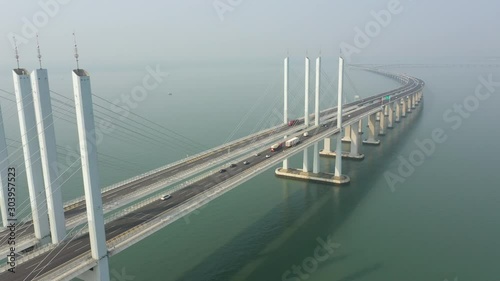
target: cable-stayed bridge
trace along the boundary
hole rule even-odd
[[[343,184],[349,182],[349,176],[342,175],[341,158],[363,159],[360,151],[363,120],[367,119],[368,127],[367,137],[362,143],[376,145],[380,143],[377,137],[417,107],[422,97],[424,81],[405,75],[398,75],[371,68],[364,69],[397,80],[402,86],[396,89],[320,111],[319,107],[320,79],[320,59],[316,60],[316,96],[314,113],[310,114],[308,104],[309,59],[306,59],[306,103],[303,119],[288,120],[288,57],[284,64],[285,71],[284,94],[284,120],[283,124],[242,138],[110,186],[101,191],[96,178],[95,164],[97,155],[91,133],[94,128],[90,77],[86,71],[79,69],[73,70],[76,116],[79,132],[86,197],[76,199],[63,205],[57,193],[57,188],[49,187],[52,182],[41,182],[48,173],[26,175],[39,184],[30,188],[30,197],[43,192],[57,195],[44,203],[50,205],[45,212],[36,202],[32,203],[40,214],[33,216],[31,221],[17,228],[17,251],[36,245],[44,244],[18,258],[15,265],[15,274],[9,272],[9,264],[3,268],[0,277],[10,280],[67,280],[77,277],[87,280],[109,280],[107,265],[109,257],[121,251],[255,176],[281,162],[284,166],[276,171],[277,175],[296,179],[317,181],[333,184]],[[32,77],[46,77],[46,71],[38,71],[30,76],[26,70],[17,68],[13,72],[17,99],[23,100],[23,96],[33,94],[35,101],[34,113],[21,103],[19,112],[21,122],[32,121],[20,132],[29,139],[29,125],[44,123],[50,113],[50,102],[41,102],[43,95],[36,100],[37,91],[48,93],[48,88],[37,78],[34,82]],[[335,173],[320,173],[319,154],[326,155],[343,155],[336,158]],[[350,152],[343,152],[338,140],[335,154],[330,147],[330,138],[334,135],[341,136],[352,145]],[[301,169],[288,168],[288,157],[304,152],[304,163]],[[4,247],[11,232],[7,229],[1,233],[2,244],[1,253],[9,255],[9,247]],[[339,60],[339,101],[342,101],[343,59]],[[311,146],[315,147],[313,167],[309,168],[307,150]],[[172,196],[167,200],[160,200],[155,194],[164,189],[170,187],[167,192]],[[26,165],[33,168],[33,160],[29,151],[25,153]],[[54,139],[49,132],[48,137],[38,136],[55,146]],[[76,236],[67,234],[66,229],[75,229]],[[275,152],[270,152],[269,146],[279,144]],[[52,204],[58,199],[61,206],[54,208]],[[2,199],[9,197],[4,186]],[[318,145],[324,141],[324,149],[319,152]],[[24,139],[23,148],[31,145]],[[110,217],[104,218],[104,214],[113,213]],[[5,199],[1,204],[9,206]],[[53,151],[47,146],[46,152]],[[42,155],[41,159],[50,157]],[[92,223],[85,227],[87,221]]]

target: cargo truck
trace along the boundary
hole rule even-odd
[[[291,147],[294,146],[300,142],[300,139],[297,137],[293,137],[295,138],[290,139],[285,142],[285,146],[287,147]]]
[[[277,151],[282,148],[283,144],[284,143],[279,142],[281,143],[277,143],[271,146],[271,152],[273,152]]]

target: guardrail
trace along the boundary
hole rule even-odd
[[[66,280],[69,280],[78,276],[97,265],[97,261],[92,258],[91,254],[88,252],[81,255],[64,264],[65,266],[59,267],[44,274],[34,280],[41,281]]]

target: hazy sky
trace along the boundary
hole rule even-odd
[[[2,1],[0,16],[2,23],[0,27],[1,42],[0,63],[9,69],[15,66],[14,54],[10,43],[10,35],[17,34],[22,64],[27,68],[35,68],[37,64],[34,31],[39,32],[45,67],[73,67],[73,43],[72,32],[76,30],[82,64],[89,66],[97,64],[108,64],[149,63],[155,61],[234,59],[238,60],[258,58],[284,57],[288,49],[291,56],[303,57],[307,52],[313,57],[321,50],[324,55],[337,55],[342,42],[355,47],[356,26],[362,31],[368,26],[372,27],[372,35],[368,44],[363,44],[351,58],[386,56],[411,57],[438,56],[500,56],[500,44],[496,27],[500,27],[500,3],[494,0],[466,1],[401,0],[391,4],[389,0],[364,1],[302,0],[221,0],[111,1],[42,0],[38,1]],[[398,14],[392,13],[390,21],[370,25],[370,21],[375,21],[372,11],[388,10],[389,5],[398,5]],[[40,3],[48,3],[49,8],[44,9]]]

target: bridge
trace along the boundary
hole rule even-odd
[[[89,160],[81,165],[90,168],[84,174],[84,181],[87,176],[85,197],[78,198],[61,206],[60,213],[64,216],[57,219],[57,214],[50,218],[51,228],[43,230],[37,217],[17,229],[16,246],[17,255],[15,273],[11,273],[9,264],[0,270],[0,278],[11,280],[68,280],[76,277],[86,280],[108,280],[107,259],[169,224],[202,206],[262,172],[283,161],[283,167],[276,170],[277,176],[336,184],[346,184],[351,179],[342,173],[341,164],[342,158],[363,159],[360,151],[363,121],[367,118],[368,134],[363,143],[369,145],[379,145],[378,135],[383,134],[408,113],[417,107],[422,97],[424,81],[407,75],[399,75],[372,68],[364,69],[396,80],[403,85],[393,90],[328,109],[319,112],[320,58],[316,62],[316,96],[315,113],[309,114],[306,101],[304,116],[289,127],[287,114],[288,88],[288,57],[284,64],[285,76],[284,89],[284,123],[280,125],[220,146],[110,186],[100,190],[92,186],[96,171],[92,170],[92,159],[97,160],[90,137],[84,134],[93,130],[92,107],[89,76],[83,69],[73,70],[74,87],[79,124],[80,140],[87,148],[82,154],[82,161]],[[320,173],[319,155],[336,157],[335,173]],[[54,224],[59,224],[59,229],[71,229],[80,226],[78,231],[54,242]],[[341,150],[341,141],[337,141],[337,151],[331,151],[330,138],[334,135],[352,144],[349,153]],[[304,152],[304,163],[301,169],[288,168],[288,158]],[[275,152],[268,151],[271,144],[280,143],[296,137],[300,142]],[[2,254],[9,254],[9,248],[6,244],[9,234],[9,228],[1,232]],[[15,83],[22,85],[22,79],[30,79],[25,70],[15,69],[14,73]],[[339,101],[342,101],[343,58],[339,58]],[[309,170],[307,149],[314,145],[313,168]],[[162,201],[156,194],[161,191],[170,194],[172,198]],[[309,79],[309,59],[306,59],[306,86]],[[89,220],[95,224],[88,227],[82,225]],[[324,141],[324,148],[320,152],[317,145]],[[103,214],[114,213],[104,221]],[[34,246],[34,251],[20,252]],[[16,91],[23,92],[22,87],[16,86]],[[309,90],[307,85],[305,92],[307,101]],[[33,88],[40,87],[33,82]],[[53,243],[46,243],[50,237]],[[33,94],[36,103],[36,90]],[[0,140],[3,133],[0,129]]]

